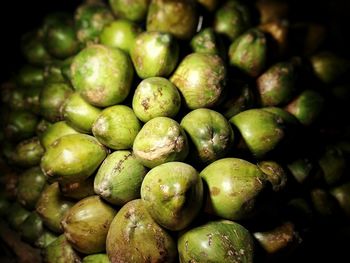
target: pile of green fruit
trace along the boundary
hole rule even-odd
[[[256,1],[218,0],[110,0],[108,4],[97,0],[86,0],[73,13],[53,13],[46,16],[39,28],[23,36],[22,53],[28,64],[21,65],[15,76],[1,86],[1,168],[0,215],[28,244],[41,249],[43,261],[51,263],[92,262],[132,263],[155,262],[236,262],[285,262],[300,251],[315,233],[329,229],[349,234],[350,202],[350,183],[347,164],[350,156],[350,124],[344,110],[350,101],[349,60],[327,48],[327,31],[322,25],[290,20],[286,1],[268,0]]]

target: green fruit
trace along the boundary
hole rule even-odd
[[[130,54],[133,64],[138,75],[142,79],[159,76],[159,77],[164,76],[164,77],[169,76],[176,66],[178,61],[179,53],[179,47],[176,41],[172,35],[168,33],[164,33],[153,31],[151,32],[145,32],[140,34],[136,37],[134,45],[130,48]]]
[[[257,79],[257,86],[261,101],[262,106],[275,106],[284,104],[290,101],[295,90],[296,78],[296,72],[295,67],[293,63],[287,62],[281,62],[272,66]]]
[[[334,146],[330,145],[331,146],[327,146],[324,152],[318,162],[323,172],[323,175],[325,180],[328,185],[333,185],[337,183],[341,180],[345,173],[346,169],[346,161],[345,157],[340,149]]]
[[[8,97],[3,99],[5,99],[4,103],[5,102],[8,105],[9,109],[16,111],[27,110],[28,110],[25,99],[25,89],[15,87],[8,93]]]
[[[29,209],[34,209],[37,202],[46,184],[46,178],[39,167],[34,167],[27,170],[20,175],[17,188],[17,199],[20,204]]]
[[[94,173],[94,172],[99,166],[107,155],[107,150],[92,136],[81,134],[69,134],[58,139],[47,148],[45,153],[41,160],[41,168],[45,174],[51,180],[56,180],[62,183],[72,182],[76,182],[87,178]]]
[[[76,9],[75,14],[75,24],[76,32],[78,40],[82,43],[98,43],[99,36],[105,26],[112,22],[114,18],[111,12],[108,7],[104,5],[102,1],[98,2],[94,1],[96,2],[90,3],[86,3],[81,5]]]
[[[31,243],[32,244],[38,239],[44,230],[43,228],[43,224],[42,220],[38,214],[35,211],[31,213],[21,225],[19,230],[22,238],[27,242]]]
[[[36,137],[35,137],[22,141],[18,144],[16,146],[14,154],[14,160],[16,165],[26,168],[35,166],[39,165],[42,157],[44,153],[44,149],[41,145],[39,139]]]
[[[43,88],[39,87],[31,87],[27,89],[26,89],[24,93],[24,96],[25,108],[29,109],[32,112],[38,115],[40,114],[40,103],[39,99],[41,90]]]
[[[105,248],[106,237],[110,224],[114,217],[116,212],[113,208],[106,204],[97,196],[92,196],[83,199],[76,203],[68,212],[61,223],[66,238],[72,246],[74,248],[80,252],[88,254],[103,252]]]
[[[35,133],[41,140],[41,136],[45,133],[44,132],[53,124],[44,119],[41,119],[36,126],[36,130]]]
[[[58,121],[60,122],[56,122],[48,127],[42,134],[40,137],[40,142],[44,149],[48,149],[51,144],[58,139],[66,135],[73,134],[78,134],[78,132],[70,126],[64,121]]]
[[[298,126],[300,123],[296,117],[294,115],[287,111],[281,108],[277,107],[265,107],[260,109],[274,114],[283,119],[283,121],[289,125],[289,127]]]
[[[140,21],[144,20],[147,14],[149,4],[150,0],[109,0],[109,3],[113,12],[117,18],[118,17],[125,18],[131,21]]]
[[[216,32],[224,35],[230,39],[230,40],[234,40],[248,29],[251,25],[250,13],[247,7],[242,3],[238,1],[234,0],[230,0],[224,4],[216,11],[214,19],[214,23],[213,27]]]
[[[257,232],[254,233],[254,237],[258,240],[259,244],[264,250],[267,254],[272,255],[276,255],[279,253],[285,253],[290,250],[294,248],[297,244],[301,242],[299,235],[296,231],[294,224],[290,222],[286,222],[272,229],[268,229],[267,231]]]
[[[132,102],[132,106],[136,116],[142,121],[146,122],[156,117],[168,117],[172,118],[176,116],[180,108],[181,104],[181,98],[179,93],[176,87],[168,80],[164,78],[158,77],[154,77],[142,80],[135,90]]]
[[[321,94],[314,90],[306,89],[293,99],[285,108],[285,109],[297,118],[303,125],[308,126],[314,123],[320,115],[322,111],[324,106],[325,100]]]
[[[62,82],[60,83],[50,83],[44,86],[40,94],[40,99],[39,97],[40,105],[40,112],[44,118],[51,122],[55,122],[59,121],[63,119],[62,114],[62,107],[65,101],[73,92],[72,88],[67,84]]]
[[[297,158],[297,159],[290,161],[287,165],[288,168],[291,174],[298,183],[303,184],[314,184],[314,183],[319,177],[323,176],[323,172],[321,168],[318,163],[308,158]]]
[[[42,32],[39,30],[31,32],[30,32],[24,35],[21,40],[21,50],[28,63],[38,66],[43,66],[48,63],[51,59],[50,55],[47,51],[43,42],[43,39]]]
[[[36,240],[34,244],[37,247],[41,249],[43,249],[47,247],[49,245],[54,241],[56,240],[57,236],[51,232],[45,229],[43,231]]]
[[[339,216],[340,210],[339,204],[336,198],[327,191],[327,190],[319,188],[315,188],[310,191],[310,196],[311,202],[315,211],[316,211],[319,217],[329,218]]]
[[[230,119],[230,122],[234,124],[238,129],[244,141],[252,154],[257,158],[262,158],[277,147],[285,137],[285,122],[282,118],[275,114],[265,111],[262,109],[251,109],[242,112],[236,115]]]
[[[1,193],[0,196],[0,217],[1,217],[5,216],[8,212],[10,206],[10,202],[7,200],[6,196]]]
[[[95,254],[91,255],[84,257],[82,263],[110,263],[110,262],[107,255],[105,254]]]
[[[17,82],[18,86],[22,88],[35,87],[42,87],[44,83],[44,74],[43,69],[39,67],[35,67],[28,65],[21,67],[16,77]]]
[[[202,181],[197,172],[193,167],[187,164],[178,162],[169,162],[158,166],[149,171],[142,182],[141,193],[141,197],[147,209],[152,217],[157,223],[166,228],[173,231],[181,230],[187,227],[195,218],[201,209],[203,196],[203,186]]]
[[[89,177],[88,179],[82,181],[64,184],[60,186],[60,191],[62,195],[63,196],[72,199],[76,200],[80,200],[86,197],[90,196],[95,195],[94,188],[94,179],[93,177]]]
[[[310,58],[311,65],[317,78],[318,78],[323,82],[327,84],[331,84],[344,75],[349,72],[350,68],[350,61],[344,58],[338,56],[330,52],[321,52],[314,55]]]
[[[208,109],[196,109],[185,115],[180,124],[182,128],[186,131],[194,145],[194,149],[192,152],[194,160],[196,160],[203,164],[207,164],[212,162],[225,156],[230,149],[232,145],[234,137],[233,131],[229,122],[225,118],[225,117],[218,112]]]
[[[45,85],[57,83],[65,82],[65,80],[62,74],[61,66],[63,61],[57,60],[55,61],[54,61],[45,66],[44,71],[44,81]]]
[[[197,0],[197,2],[203,6],[209,11],[214,11],[219,3],[220,3],[220,0]]]
[[[112,149],[119,150],[126,149],[130,149],[132,146],[135,138],[141,128],[140,122],[137,118],[132,109],[127,106],[123,105],[116,105],[104,109],[94,123],[93,122],[92,131],[93,135],[97,138],[99,142],[103,144]]]
[[[234,66],[243,72],[252,77],[257,77],[264,69],[266,64],[267,56],[267,40],[265,34],[261,30],[257,29],[251,29],[234,40],[234,42],[230,45],[228,54],[229,56],[230,65]]]
[[[43,258],[44,262],[49,263],[77,263],[81,262],[81,260],[78,254],[74,250],[67,240],[64,235],[61,235],[46,247],[45,248],[43,252]]]
[[[213,221],[192,229],[182,234],[178,240],[178,247],[180,263],[191,262],[199,262],[203,263],[218,262],[247,263],[252,263],[254,256],[254,241],[249,231],[239,224],[226,220],[221,220],[217,221]]]
[[[170,80],[180,91],[188,108],[194,109],[214,106],[218,102],[226,81],[226,70],[222,59],[216,55],[197,53],[192,53],[183,59],[171,77]]]
[[[5,134],[5,137],[9,139],[10,140],[19,140],[26,139],[32,137],[35,133],[36,126],[38,122],[38,120],[37,116],[30,112],[21,110],[22,111],[11,111],[8,116],[5,125],[3,129]]]
[[[140,190],[143,179],[147,172],[147,170],[136,158],[131,151],[115,151],[106,158],[100,167],[94,179],[94,185],[95,193],[99,195],[110,203],[121,206],[130,201],[140,197]]]
[[[68,97],[63,106],[63,116],[67,123],[77,130],[86,133],[91,133],[92,126],[94,122],[102,111],[100,109],[87,103],[78,93],[74,93]]]
[[[174,161],[181,161],[186,158],[189,149],[186,134],[177,122],[167,117],[156,117],[145,124],[135,138],[133,146],[133,150],[136,157],[143,165],[149,168],[152,168],[163,163]]]
[[[204,53],[220,55],[222,46],[219,45],[223,43],[221,43],[219,38],[215,35],[213,28],[205,28],[198,32],[192,39],[190,43],[191,49],[192,47],[193,52],[202,53]]]
[[[74,26],[70,23],[66,23],[65,21],[60,21],[62,22],[57,22],[47,26],[44,32],[44,39],[46,48],[49,53],[53,56],[57,58],[62,59],[66,58],[75,54],[79,51],[79,43],[76,37]]]
[[[43,221],[44,225],[52,231],[56,233],[63,233],[61,222],[65,215],[68,211],[73,205],[73,203],[65,199],[61,196],[58,183],[53,183],[53,184],[46,186],[42,192],[40,197],[36,205],[36,210],[39,215]]]
[[[195,33],[198,21],[198,16],[196,8],[196,2],[193,0],[179,0],[175,1],[169,0],[152,0],[148,10],[147,19],[146,25],[147,31],[153,31],[164,32],[169,33],[173,35],[177,38],[185,40],[190,39]]]
[[[134,44],[137,36],[142,30],[137,24],[125,19],[118,19],[105,26],[102,31],[99,37],[100,43],[106,46],[114,48],[119,48],[125,52],[129,53],[131,48]]]
[[[350,218],[350,183],[346,183],[331,189],[331,194],[337,199],[338,203],[346,216]]]
[[[108,257],[111,262],[131,262],[135,263],[154,262],[162,262],[166,263],[175,262],[176,256],[176,246],[174,241],[171,236],[152,219],[147,210],[142,200],[138,199],[129,202],[121,208],[111,223],[108,233],[106,243],[106,248]]]
[[[8,212],[6,216],[8,222],[11,227],[15,230],[19,230],[19,229],[21,225],[27,218],[30,214],[30,211],[29,211],[22,207],[19,203],[15,202],[9,207],[9,208]]]
[[[278,192],[282,190],[286,187],[288,180],[288,176],[286,171],[278,162],[268,160],[270,161],[261,161],[257,163],[258,168],[266,175],[266,179],[271,183],[272,187],[272,189],[276,192]]]
[[[71,66],[72,83],[75,89],[87,102],[99,107],[105,107],[120,103],[126,98],[130,90],[131,84],[133,77],[133,69],[131,61],[125,53],[118,49],[108,47],[101,45],[91,45],[84,49],[75,57]]]
[[[256,206],[259,196],[266,186],[266,177],[262,171],[255,165],[245,160],[234,158],[224,158],[216,161],[206,167],[200,174],[200,175],[208,187],[208,195],[206,211],[226,219],[235,220],[240,220],[250,217],[255,211],[256,213],[258,207]]]

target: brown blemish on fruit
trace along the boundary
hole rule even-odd
[[[216,187],[212,187],[210,191],[211,195],[215,196],[219,194],[220,193],[220,189]]]

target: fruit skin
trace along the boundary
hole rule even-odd
[[[310,62],[316,76],[318,78],[323,82],[327,84],[330,84],[334,82],[345,74],[350,71],[350,61],[344,58],[338,56],[330,52],[321,52],[314,55],[310,58]]]
[[[196,9],[196,2],[193,0],[179,0],[175,1],[171,0],[152,0],[150,4],[148,12],[147,17],[146,27],[147,31],[156,31],[169,33],[173,35],[177,38],[184,40],[190,39],[195,33],[198,21],[198,15]]]
[[[133,144],[135,138],[141,128],[140,122],[137,118],[133,111],[130,107],[123,105],[116,105],[104,109],[100,114],[93,124],[92,132],[99,142],[103,144],[112,149],[118,150],[131,148]]]
[[[257,80],[257,85],[260,96],[262,106],[276,106],[284,104],[289,102],[292,98],[293,94],[295,90],[296,78],[296,70],[294,65],[290,62],[280,62],[272,66],[260,76]]]
[[[180,94],[175,86],[168,80],[164,78],[158,77],[151,77],[153,78],[148,78],[140,82],[135,91],[132,102],[132,107],[136,115],[141,121],[146,122],[156,117],[168,117],[172,118],[176,116],[180,109],[181,103],[181,99]]]
[[[111,48],[101,45],[90,45],[77,54],[74,59],[71,66],[72,83],[76,91],[89,103],[98,107],[105,107],[120,103],[126,98],[130,90],[134,72],[131,61],[125,53],[119,49]]]
[[[43,66],[48,63],[51,59],[50,55],[47,51],[43,42],[43,33],[39,30],[35,30],[37,31],[30,32],[24,35],[21,40],[21,49],[22,53],[28,62],[33,65],[39,66]]]
[[[207,53],[212,54],[221,55],[223,47],[219,37],[214,32],[213,28],[209,27],[204,29],[200,31],[191,39],[190,43],[191,49],[192,47],[193,52],[202,53]]]
[[[72,27],[71,21],[67,22],[63,21],[61,22],[57,22],[47,26],[44,32],[44,39],[46,48],[49,53],[56,58],[63,59],[73,55],[77,53],[79,49],[79,43],[76,37],[76,33],[73,26]]]
[[[89,254],[103,252],[105,248],[105,243],[107,234],[110,224],[116,213],[114,209],[102,201],[99,196],[90,196],[79,201],[68,211],[61,223],[66,238],[72,246],[75,249],[85,254]]]
[[[39,139],[36,137],[34,137],[29,139],[22,141],[18,144],[16,146],[14,154],[14,161],[16,165],[21,167],[26,168],[32,167],[40,164],[40,161],[44,153],[44,149],[41,145]]]
[[[215,10],[217,6],[220,2],[220,0],[197,0],[197,2],[201,4],[203,6],[209,11],[211,12]]]
[[[22,110],[20,111],[11,111],[8,116],[5,124],[3,129],[5,137],[10,140],[19,141],[23,139],[27,139],[33,136],[35,132],[36,125],[38,124],[38,120],[37,116],[32,113],[27,111]]]
[[[176,245],[171,236],[152,219],[147,210],[142,200],[138,199],[129,202],[121,208],[111,223],[108,233],[106,243],[106,247],[108,258],[112,263],[123,262],[143,263],[146,262],[175,262],[176,256]]]
[[[78,201],[86,197],[90,196],[95,195],[93,184],[94,182],[94,177],[90,177],[85,180],[80,181],[71,183],[63,184],[60,185],[60,191],[62,195],[63,196],[71,199],[78,200]]]
[[[58,139],[47,148],[45,153],[42,158],[40,165],[42,170],[49,179],[61,182],[61,183],[76,182],[87,178],[94,173],[94,172],[99,166],[107,155],[107,149],[98,142],[97,139],[92,136],[83,134],[69,134]]]
[[[249,231],[237,223],[226,220],[219,220],[217,221],[212,221],[198,227],[193,228],[182,234],[178,240],[178,247],[180,263],[191,262],[204,262],[202,263],[219,262],[246,263],[252,263],[254,256],[254,241]]]
[[[43,250],[43,258],[44,262],[49,263],[79,263],[82,261],[81,260],[78,254],[74,250],[67,240],[64,235],[61,235]]]
[[[102,110],[92,105],[87,102],[77,93],[73,93],[68,97],[63,106],[63,116],[67,123],[71,126],[78,131],[85,133],[92,133],[91,129],[94,122],[97,118]]]
[[[187,164],[179,162],[167,162],[169,163],[162,164],[154,168],[146,174],[141,187],[141,197],[149,213],[156,222],[167,229],[174,231],[178,231],[183,229],[190,225],[190,224],[198,214],[202,207],[203,191],[203,183],[196,170],[191,166]]]
[[[251,29],[243,34],[233,41],[229,48],[229,53],[228,51],[230,65],[234,66],[251,77],[257,77],[264,69],[266,64],[267,56],[267,40],[265,34],[261,30],[257,29]]]
[[[99,36],[105,26],[112,22],[114,18],[110,10],[101,2],[94,2],[92,3],[88,3],[80,5],[76,10],[74,16],[76,33],[77,35],[77,39],[82,43],[89,44],[98,42]]]
[[[50,83],[44,86],[40,94],[39,103],[40,101],[40,111],[44,118],[51,122],[56,122],[62,120],[62,107],[65,101],[73,92],[70,86],[65,83],[62,82],[58,83]]]
[[[62,233],[61,221],[70,208],[73,206],[73,203],[65,199],[61,196],[58,183],[57,182],[50,185],[46,186],[42,192],[40,197],[36,205],[36,210],[39,215],[43,221],[44,225],[52,231],[56,233]]]
[[[138,76],[143,79],[151,77],[159,76],[160,77],[165,76],[163,77],[169,76],[176,66],[178,61],[179,53],[179,48],[178,44],[172,35],[168,33],[165,33],[153,31],[151,32],[144,32],[140,34],[136,37],[135,41],[130,50],[130,55],[134,66]]]
[[[17,198],[18,202],[28,209],[34,209],[37,202],[40,197],[41,193],[46,185],[46,178],[39,166],[33,167],[27,170],[20,175],[17,188]]]
[[[180,124],[189,136],[194,145],[194,151],[190,152],[191,157],[203,164],[207,164],[212,162],[225,156],[225,155],[230,149],[232,145],[234,137],[233,131],[229,122],[220,113],[213,110],[203,108],[194,110],[185,115]]]
[[[51,232],[45,229],[44,229],[40,236],[36,240],[34,244],[37,247],[43,249],[47,247],[49,245],[54,241],[56,240],[57,236]]]
[[[239,220],[249,218],[256,210],[256,203],[258,200],[259,195],[264,189],[266,185],[266,181],[265,176],[261,170],[255,165],[245,160],[234,158],[226,158],[215,161],[202,170],[200,174],[208,188],[208,194],[206,207],[206,211],[226,219],[233,220]]]
[[[136,199],[140,197],[140,190],[143,179],[147,172],[147,170],[136,158],[131,151],[115,151],[106,158],[99,168],[94,180],[94,187],[95,193],[99,195],[104,199],[110,203],[121,206],[132,200]]]
[[[112,10],[116,17],[126,18],[127,19],[131,21],[135,21],[136,22],[144,20],[147,14],[149,3],[152,0],[109,0],[109,4]]]
[[[83,259],[82,263],[110,263],[110,262],[107,255],[105,254],[92,254],[94,255],[89,255],[83,258]]]
[[[73,134],[77,134],[79,133],[64,121],[58,121],[60,122],[56,122],[51,125],[41,134],[40,138],[40,142],[44,149],[48,149],[51,144],[58,139],[66,135]]]
[[[135,138],[133,146],[133,150],[136,157],[143,165],[149,168],[152,168],[163,163],[174,161],[181,161],[185,159],[188,154],[189,149],[187,137],[184,131],[176,121],[166,117],[156,117],[145,124]]]
[[[245,32],[251,25],[250,13],[247,7],[243,4],[238,1],[232,0],[234,1],[228,1],[224,4],[216,11],[214,19],[214,23],[213,27],[216,32],[224,35],[231,40],[235,40],[238,36]]]
[[[170,80],[180,91],[184,99],[186,106],[190,109],[205,108],[214,106],[219,100],[226,82],[226,68],[221,58],[217,55],[198,53],[192,53],[183,59],[171,77]]]
[[[99,37],[101,44],[111,47],[115,48],[119,48],[125,52],[130,54],[130,48],[134,45],[137,35],[143,31],[137,24],[125,19],[119,19],[110,23],[104,27]]]
[[[286,187],[288,180],[288,176],[286,170],[278,162],[270,160],[264,160],[266,161],[261,161],[257,163],[258,168],[266,175],[266,179],[271,183],[273,191],[277,192],[282,191]]]
[[[9,224],[13,229],[17,231],[19,230],[22,223],[27,219],[31,212],[21,206],[18,202],[13,202],[15,203],[12,203],[6,215],[6,218]]]
[[[17,85],[21,88],[35,87],[39,87],[41,88],[44,83],[44,73],[42,68],[29,65],[26,65],[21,68],[17,74],[16,79]]]
[[[350,218],[350,183],[348,182],[336,187],[332,188],[330,192],[337,200],[339,204],[345,215],[349,218]]]
[[[285,110],[295,116],[303,125],[308,126],[312,125],[317,119],[320,115],[324,106],[325,100],[322,95],[318,92],[310,89],[306,89],[295,97],[289,104],[285,106]]]
[[[282,118],[275,114],[265,111],[262,109],[251,109],[242,112],[236,115],[230,119],[230,122],[236,126],[241,133],[242,137],[250,151],[256,158],[260,159],[267,155],[271,151],[275,149],[285,137],[285,122]]]
[[[32,244],[38,239],[44,230],[43,228],[43,224],[42,220],[38,214],[35,211],[31,213],[21,225],[19,230],[21,234],[22,239]]]

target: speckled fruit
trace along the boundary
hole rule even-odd
[[[69,134],[58,139],[47,148],[40,165],[44,173],[48,176],[50,180],[56,180],[63,183],[80,181],[85,179],[94,173],[94,172],[99,166],[107,155],[107,151],[93,136],[82,134]]]
[[[180,263],[191,262],[199,262],[204,263],[217,262],[240,263],[252,263],[254,258],[254,241],[249,231],[239,224],[226,220],[222,220],[218,221],[213,221],[192,229],[182,234],[178,240],[178,247]]]
[[[105,203],[97,196],[92,196],[83,199],[76,203],[67,213],[61,223],[66,238],[75,249],[83,253],[88,254],[103,252],[105,248],[106,237],[110,224],[114,217],[116,212],[114,209]]]
[[[121,206],[130,201],[140,197],[140,190],[143,179],[147,172],[147,170],[135,157],[131,151],[115,151],[106,158],[100,167],[94,179],[94,186],[95,192],[107,201],[113,204]]]
[[[146,122],[156,117],[168,117],[172,118],[175,117],[179,110],[181,105],[181,98],[179,93],[176,87],[168,80],[164,78],[158,77],[153,77],[144,80],[140,82],[136,89],[133,97],[132,106],[134,111],[136,115],[141,121]]]
[[[187,164],[179,162],[170,162],[158,166],[149,171],[142,182],[141,193],[141,197],[150,214],[155,221],[165,228],[176,231],[186,228],[194,219],[201,209],[203,196],[203,186],[202,181],[197,172],[193,167]]]
[[[114,14],[118,17],[125,18],[132,21],[140,21],[144,20],[147,14],[149,4],[150,0],[109,0],[109,3]]]
[[[72,82],[76,91],[78,91],[85,100],[93,105],[100,107],[104,107],[120,103],[126,98],[130,90],[131,84],[133,77],[133,69],[131,61],[125,53],[121,50],[100,45],[90,45],[84,49],[75,57],[71,66]]]
[[[184,131],[176,121],[166,117],[157,117],[147,122],[136,136],[133,146],[134,153],[137,159],[145,166],[151,168],[166,162],[175,161],[181,161],[185,159],[189,150],[187,138]]]
[[[188,108],[194,109],[214,106],[218,101],[225,85],[226,79],[226,70],[222,59],[217,55],[197,53],[192,53],[184,58],[179,65],[170,79],[180,91]]]
[[[208,188],[208,194],[206,206],[206,211],[226,219],[235,220],[239,220],[250,217],[256,210],[256,203],[260,194],[266,186],[266,181],[265,176],[261,170],[255,165],[245,160],[234,158],[224,158],[216,161],[204,168],[200,174]]]
[[[129,202],[121,208],[113,220],[110,226],[107,237],[106,248],[109,259],[112,263],[123,262],[143,263],[146,262],[162,262],[166,263],[175,262],[177,252],[176,251],[176,245],[171,236],[152,219],[147,210],[142,200],[138,199]]]
[[[112,149],[118,150],[123,149],[130,149],[132,146],[135,138],[141,128],[141,124],[133,111],[130,107],[123,105],[116,105],[107,108],[103,110],[93,124],[92,129],[92,133],[98,140],[101,143]]]

